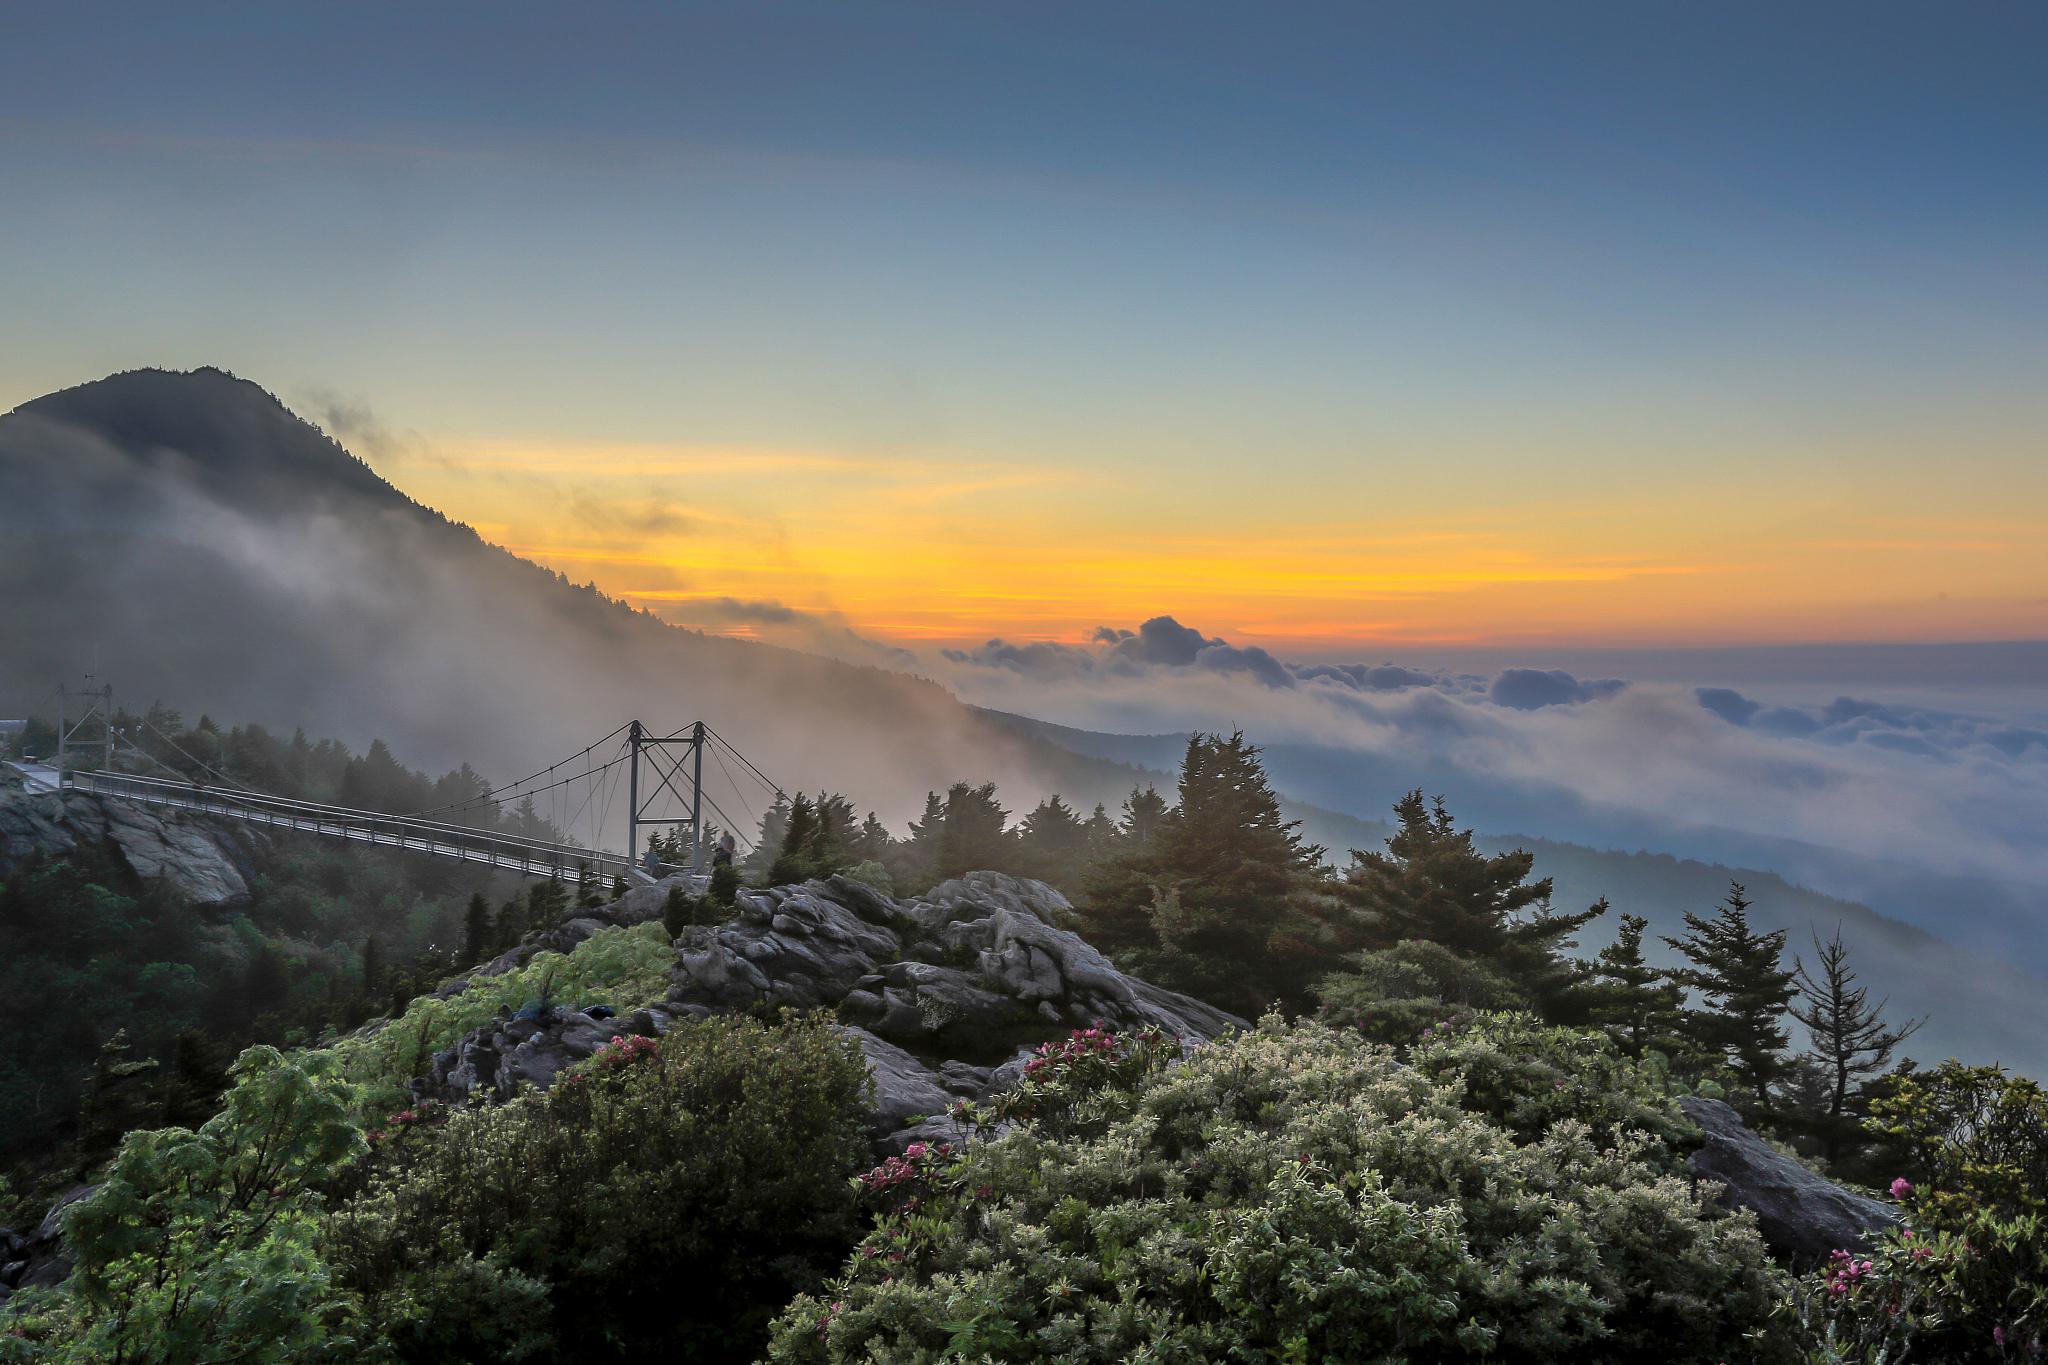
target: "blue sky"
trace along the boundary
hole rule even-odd
[[[922,603],[824,532],[825,507],[792,508],[772,534],[823,549],[775,583],[713,554],[658,582],[538,524],[551,499],[498,452],[671,450],[667,484],[691,497],[705,449],[982,466],[1006,489],[1041,471],[1050,492],[945,508],[984,540],[1013,517],[1017,551],[1134,526],[1272,541],[1304,507],[1392,518],[1387,535],[1457,534],[1476,508],[1490,525],[1580,514],[1574,535],[1661,582],[1527,597],[1513,565],[1552,566],[1572,584],[1603,574],[1547,539],[1510,534],[1465,577],[1500,580],[1430,604],[1438,644],[2016,638],[2048,634],[2025,529],[2048,514],[2048,323],[2048,10],[2014,5],[925,6],[164,6],[16,5],[0,55],[0,406],[125,366],[224,364],[307,408],[334,394],[377,414],[356,440],[387,475],[529,553],[579,555],[618,592],[759,596],[841,612],[883,635],[1074,634],[1089,623],[1174,610],[1271,643],[1425,639],[1423,627],[1366,589],[1291,611],[1229,590],[1261,552],[1244,543],[1170,559],[1034,614],[1023,604]],[[913,507],[863,509],[890,542],[927,541],[945,528]],[[720,493],[763,536],[773,489],[733,474]],[[1713,557],[1745,533],[1789,547],[1769,565]],[[1766,583],[1816,584],[1782,608]],[[1886,559],[1836,566],[1842,543]],[[957,575],[966,548],[923,573]]]

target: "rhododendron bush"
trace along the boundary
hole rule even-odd
[[[863,1181],[874,1223],[833,1285],[799,1298],[777,1322],[771,1353],[781,1361],[992,1359],[996,1360],[1787,1360],[1790,1349],[1756,1338],[1786,1290],[1747,1217],[1720,1213],[1665,1163],[1664,1135],[1617,1123],[1610,1104],[1574,1116],[1568,1084],[1541,1132],[1523,1136],[1475,1111],[1460,1066],[1433,1073],[1399,1064],[1389,1049],[1323,1025],[1269,1020],[1179,1061],[1167,1040],[1086,1031],[1045,1051],[1001,1112],[971,1113],[988,1135],[956,1150],[916,1147]]]

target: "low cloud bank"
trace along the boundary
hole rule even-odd
[[[1726,830],[1764,840],[1788,839],[1943,872],[2037,884],[2048,875],[2048,731],[1998,718],[1845,697],[1799,705],[1768,703],[1727,688],[1580,678],[1556,669],[1506,668],[1490,676],[1404,666],[1288,662],[1160,616],[1134,629],[1104,627],[1085,645],[990,641],[972,650],[946,650],[937,674],[968,700],[1080,728],[1135,735],[1236,727],[1267,744],[1311,744],[1380,761],[1378,771],[1452,772],[1476,784],[1528,793],[1526,833],[1542,833],[1543,793],[1665,827],[1672,850],[1686,851],[1692,834]],[[1378,814],[1387,794],[1374,791],[1353,805],[1355,813]]]

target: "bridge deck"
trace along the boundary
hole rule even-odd
[[[628,856],[614,852],[523,838],[459,825],[154,778],[102,772],[74,772],[64,775],[65,788],[143,804],[184,810],[368,844],[405,849],[533,876],[577,877],[585,866],[600,877],[622,876],[641,885],[655,880]]]

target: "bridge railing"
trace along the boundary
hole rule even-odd
[[[86,771],[66,774],[67,786],[99,795],[214,814],[246,820],[503,865],[512,862],[529,871],[575,875],[586,865],[595,873],[626,875],[636,870],[632,859],[617,853],[437,821],[137,775]]]

